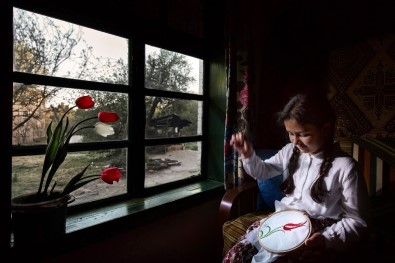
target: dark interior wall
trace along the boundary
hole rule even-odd
[[[395,61],[391,57],[393,52],[391,36],[395,35],[394,24],[395,2],[385,0],[373,1],[369,0],[329,1],[294,0],[284,1],[261,1],[253,0],[250,15],[247,20],[252,38],[250,49],[251,64],[253,69],[251,80],[255,95],[252,110],[254,118],[252,125],[254,129],[256,148],[279,148],[286,142],[286,137],[282,128],[277,125],[274,115],[293,94],[303,90],[320,89],[327,92],[334,106],[338,108],[343,125],[348,122],[355,127],[363,120],[366,124],[364,130],[352,135],[360,136],[368,134],[395,134],[392,129],[395,117],[393,107],[386,107],[380,121],[372,117],[372,109],[362,106],[375,99],[352,95],[369,76],[368,70],[374,74],[379,70],[369,63],[379,60],[386,61],[384,72],[388,75],[393,75],[391,70],[395,65]],[[388,88],[383,100],[392,105],[395,93]],[[339,75],[345,78],[334,84],[333,70]],[[395,83],[388,77],[385,83],[391,86]],[[366,58],[373,49],[374,55]],[[353,127],[342,127],[344,131]],[[381,92],[376,84],[377,94]],[[355,107],[346,106],[354,103]],[[380,41],[386,43],[379,46]]]
[[[196,52],[196,56],[215,56],[219,50],[223,51],[224,45],[224,33],[223,35],[225,9],[224,4],[227,0],[218,0],[214,1],[206,0],[191,0],[187,1],[173,0],[132,0],[128,1],[118,0],[96,2],[83,5],[77,0],[70,0],[62,2],[57,2],[46,0],[31,0],[29,5],[33,4],[38,11],[45,10],[45,14],[50,15],[59,16],[59,12],[67,21],[106,31],[126,37],[130,37],[133,41],[133,36],[137,36],[146,43],[159,45],[163,48],[165,48],[183,53],[183,49],[189,56]],[[24,1],[15,0],[19,5],[24,6]],[[48,6],[52,9],[48,11]]]
[[[125,227],[123,232],[119,233],[115,233],[111,236],[104,239],[98,238],[96,242],[87,244],[71,250],[59,255],[50,257],[42,261],[47,263],[78,262],[116,262],[120,263],[125,262],[151,263],[156,262],[192,263],[195,262],[216,263],[221,261],[221,253],[219,244],[221,244],[221,234],[217,216],[220,199],[218,198],[203,203],[173,214],[167,215],[136,227],[132,225]]]
[[[256,95],[253,108],[253,125],[256,141],[256,148],[279,148],[287,141],[283,129],[278,126],[275,117],[275,112],[279,111],[288,98],[298,91],[327,87],[326,80],[324,76],[328,54],[328,47],[323,38],[322,31],[324,27],[322,17],[327,10],[321,1],[318,6],[315,1],[288,1],[284,2],[272,1],[253,1],[252,15],[250,19],[252,40],[250,48],[254,91]]]

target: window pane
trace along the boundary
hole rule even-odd
[[[145,137],[148,138],[173,137],[186,136],[193,136],[201,134],[202,126],[202,102],[200,101],[176,99],[163,97],[152,97],[146,96],[145,98],[147,122],[146,133]]]
[[[71,178],[83,170],[89,163],[93,164],[86,170],[85,175],[97,175],[99,179],[102,170],[108,167],[120,167],[123,176],[118,183],[108,184],[100,180],[93,181],[78,189],[72,193],[76,200],[68,205],[75,205],[101,199],[126,193],[126,159],[127,153],[126,149],[115,149],[111,150],[76,152],[68,153],[66,159],[60,167],[55,175],[53,182],[56,181],[55,191],[61,191]],[[28,194],[36,192],[39,186],[44,157],[43,155],[37,155],[33,156],[21,156],[13,157],[12,162],[12,196],[14,197],[23,194]]]
[[[146,147],[146,158],[145,181],[145,187],[150,187],[181,180],[200,175],[201,169],[201,142],[191,142],[172,145],[162,145]]]
[[[145,52],[146,52],[145,75],[145,87],[151,89],[198,94],[202,94],[203,76],[203,60],[198,59],[193,57],[151,46],[146,45]]]
[[[127,39],[49,17],[26,11],[18,8],[14,8],[14,71],[51,76],[70,78],[111,83],[128,84],[128,41]]]
[[[120,116],[120,120],[111,124],[114,130],[114,135],[103,137],[97,134],[91,129],[83,129],[77,132],[71,139],[71,143],[80,142],[107,141],[127,138],[127,129],[128,97],[126,94],[98,91],[93,91],[52,87],[37,85],[27,85],[19,83],[14,83],[13,90],[13,144],[25,145],[40,144],[46,144],[46,129],[53,119],[52,130],[54,130],[57,122],[66,111],[71,107],[75,106],[75,99],[83,95],[90,95],[96,103],[93,108],[83,110],[76,107],[66,115],[69,119],[70,125],[74,125],[80,121],[88,118],[97,116],[99,111],[111,111],[115,112]],[[83,123],[77,127],[81,127],[92,126],[99,120],[96,118],[90,121]]]

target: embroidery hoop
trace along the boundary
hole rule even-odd
[[[308,216],[304,212],[297,210],[285,210],[276,212],[267,217],[260,225],[258,233],[258,239],[262,247],[273,253],[285,253],[296,249],[301,246],[310,235],[311,231],[311,222]]]

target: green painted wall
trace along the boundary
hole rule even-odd
[[[209,118],[208,122],[209,128],[208,137],[209,135],[208,156],[208,177],[214,180],[223,182],[224,168],[224,136],[226,109],[226,80],[225,57],[225,53],[222,57],[212,60],[209,66],[209,73],[210,77],[208,85],[209,85],[209,95],[210,99],[209,106]]]

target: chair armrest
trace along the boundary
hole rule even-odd
[[[257,211],[257,206],[258,188],[256,180],[252,181],[245,182],[241,185],[226,191],[221,201],[219,209],[219,225],[222,226],[226,222],[234,219],[242,215],[248,213]]]

